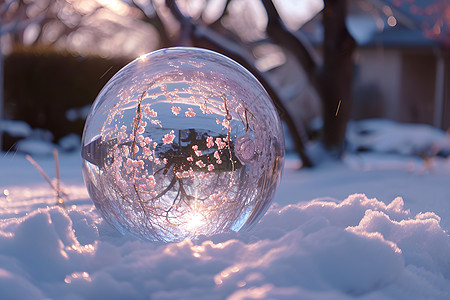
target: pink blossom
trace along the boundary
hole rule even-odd
[[[141,126],[137,129],[137,134],[141,134],[145,132],[145,127]]]
[[[152,108],[151,111],[149,107],[147,107],[144,109],[144,113],[145,113],[151,117],[157,117],[157,112],[155,112]]]
[[[213,201],[215,201],[219,198],[220,194],[219,192],[217,193],[211,194],[210,199]]]
[[[201,110],[203,114],[207,114],[208,112],[207,106],[206,103],[204,103],[200,105],[200,110]]]
[[[147,183],[149,187],[154,187],[156,185],[156,181],[153,175],[152,175],[148,176],[148,178]]]
[[[126,133],[121,131],[121,133],[120,131],[117,135],[118,140],[123,140],[127,138],[127,134]]]
[[[202,162],[204,161],[198,160],[196,163],[197,166],[201,168],[205,167],[205,164]]]
[[[207,142],[207,147],[210,148],[214,146],[213,136],[212,138],[212,136],[208,136],[206,140]]]
[[[215,170],[214,169],[214,165],[213,164],[209,164],[207,168],[208,170],[209,171]]]
[[[184,172],[179,171],[175,173],[176,177],[181,179],[182,178],[188,178],[189,176],[190,175],[188,171],[182,171]]]
[[[152,150],[151,150],[148,148],[143,148],[143,152],[144,156],[146,156],[151,157],[152,155]]]
[[[128,158],[126,162],[127,166],[135,168],[139,168],[143,169],[144,167],[144,162],[141,160],[134,160],[130,158]]]
[[[202,154],[203,153],[199,150],[198,149],[198,145],[193,145],[192,148],[194,151],[196,155],[197,156],[201,156]]]
[[[224,142],[223,142],[221,138],[216,138],[215,142],[218,147],[218,149],[222,149],[226,147],[227,144]]]
[[[171,107],[172,112],[174,115],[178,115],[180,112],[181,108],[179,107],[172,106],[172,109]]]
[[[150,120],[151,124],[161,126],[161,121],[159,120],[151,120],[151,122]]]
[[[230,121],[226,119],[224,119],[222,123],[222,124],[225,128],[229,128],[230,126]]]
[[[176,136],[172,133],[174,132],[173,130],[169,133],[164,135],[164,138],[162,140],[164,144],[171,144],[173,141],[175,137]]]
[[[188,117],[193,117],[197,114],[193,111],[193,108],[188,108],[188,111],[185,112],[185,116]]]
[[[122,150],[124,151],[124,155],[125,157],[129,156],[130,153],[129,148],[127,145],[123,145]]]
[[[214,158],[215,156],[216,160],[220,160],[220,155],[218,151],[215,151],[214,154]]]

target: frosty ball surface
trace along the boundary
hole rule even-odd
[[[211,51],[197,48],[166,48],[144,55],[133,61],[115,74],[98,95],[87,118],[82,139],[83,175],[89,193],[96,207],[107,221],[123,233],[129,232],[141,238],[153,241],[177,241],[202,235],[211,235],[230,230],[236,231],[247,228],[256,222],[267,209],[279,183],[284,157],[284,142],[281,124],[274,106],[266,91],[253,75],[240,65],[227,57]]]

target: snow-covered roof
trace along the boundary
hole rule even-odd
[[[354,0],[349,2],[349,12],[347,18],[347,25],[349,31],[359,46],[366,46],[381,45],[389,47],[431,47],[450,42],[449,26],[443,19],[443,11],[445,11],[445,1],[439,0],[417,0],[413,1],[395,0]],[[307,36],[313,44],[321,44],[323,37],[323,30],[321,22],[321,13],[304,25],[301,29]]]

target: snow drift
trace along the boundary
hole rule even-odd
[[[127,236],[123,237],[102,220],[90,204],[67,210],[58,207],[40,208],[20,217],[15,217],[0,209],[3,218],[0,223],[0,299],[243,299],[297,299],[301,298],[346,299],[357,297],[364,299],[448,299],[450,292],[450,237],[440,225],[440,217],[433,213],[423,213],[413,216],[404,206],[402,198],[397,198],[387,205],[376,199],[370,199],[362,194],[355,194],[342,201],[326,198],[280,207],[274,205],[257,225],[248,233],[229,233],[207,238],[202,236],[198,241],[185,240],[179,243],[163,244],[143,242]]]

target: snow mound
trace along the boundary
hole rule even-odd
[[[347,139],[349,143],[349,147],[351,151],[373,151],[387,153],[396,153],[406,155],[416,155],[422,157],[428,157],[438,155],[446,157],[450,155],[450,135],[442,130],[426,124],[404,123],[400,123],[383,119],[367,119],[363,120],[350,122],[347,131]]]
[[[61,149],[68,152],[76,150],[79,150],[81,145],[81,139],[79,135],[72,133],[73,134],[69,134],[63,137],[59,140],[59,145]]]
[[[32,131],[31,127],[27,123],[23,121],[13,120],[0,120],[0,130],[14,137],[27,137],[31,135]]]
[[[53,154],[53,150],[57,148],[54,144],[48,141],[43,140],[43,139],[31,137],[32,138],[29,138],[23,139],[17,142],[16,146],[16,150],[19,152],[37,156],[49,156]]]
[[[342,201],[331,199],[319,199],[281,207],[273,206],[259,223],[248,233],[228,233],[192,241],[188,239],[178,243],[164,244],[143,242],[127,236],[122,236],[101,219],[93,209],[79,208],[65,210],[55,207],[37,209],[25,216],[5,218],[0,221],[0,299],[207,299],[299,299],[303,298],[338,299],[450,299],[450,236],[441,228],[439,215],[429,212],[412,216],[404,206],[402,198],[397,198],[387,205],[376,199],[370,199],[362,194],[355,194]]]

